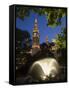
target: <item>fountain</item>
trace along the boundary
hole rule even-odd
[[[29,71],[29,73],[34,79],[41,80],[47,80],[49,77],[54,78],[57,74],[58,76],[59,70],[59,65],[57,61],[53,58],[44,58],[46,59],[42,59],[38,61],[35,61],[31,67]]]

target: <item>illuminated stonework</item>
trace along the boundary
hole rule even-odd
[[[35,19],[34,27],[32,39],[33,39],[32,48],[34,49],[35,48],[39,48],[40,49],[39,37],[40,39],[38,27],[37,19]]]

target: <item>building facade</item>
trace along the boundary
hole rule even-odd
[[[32,42],[33,40],[32,44],[32,48],[40,48],[40,42],[39,44],[40,36],[38,28],[38,23],[36,18],[35,20],[34,27],[32,37]]]

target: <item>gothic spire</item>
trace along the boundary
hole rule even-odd
[[[35,18],[34,27],[33,33],[34,32],[39,32],[38,29],[38,23],[37,18]]]
[[[32,34],[33,41],[32,48],[40,48],[39,41],[40,37],[38,29],[38,25],[37,18],[35,18],[34,25],[33,36]]]

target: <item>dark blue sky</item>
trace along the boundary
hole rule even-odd
[[[45,15],[39,16],[39,15],[35,13],[31,13],[29,17],[25,17],[24,20],[18,19],[20,18],[16,18],[16,28],[23,30],[27,30],[30,34],[32,39],[32,33],[34,25],[34,21],[37,16],[38,22],[38,27],[40,35],[40,43],[47,41],[46,40],[46,36],[48,36],[48,38],[49,42],[53,41],[51,40],[55,38],[57,34],[61,32],[61,28],[64,27],[66,27],[66,17],[63,17],[62,20],[62,25],[60,25],[54,28],[47,26],[47,20]]]

